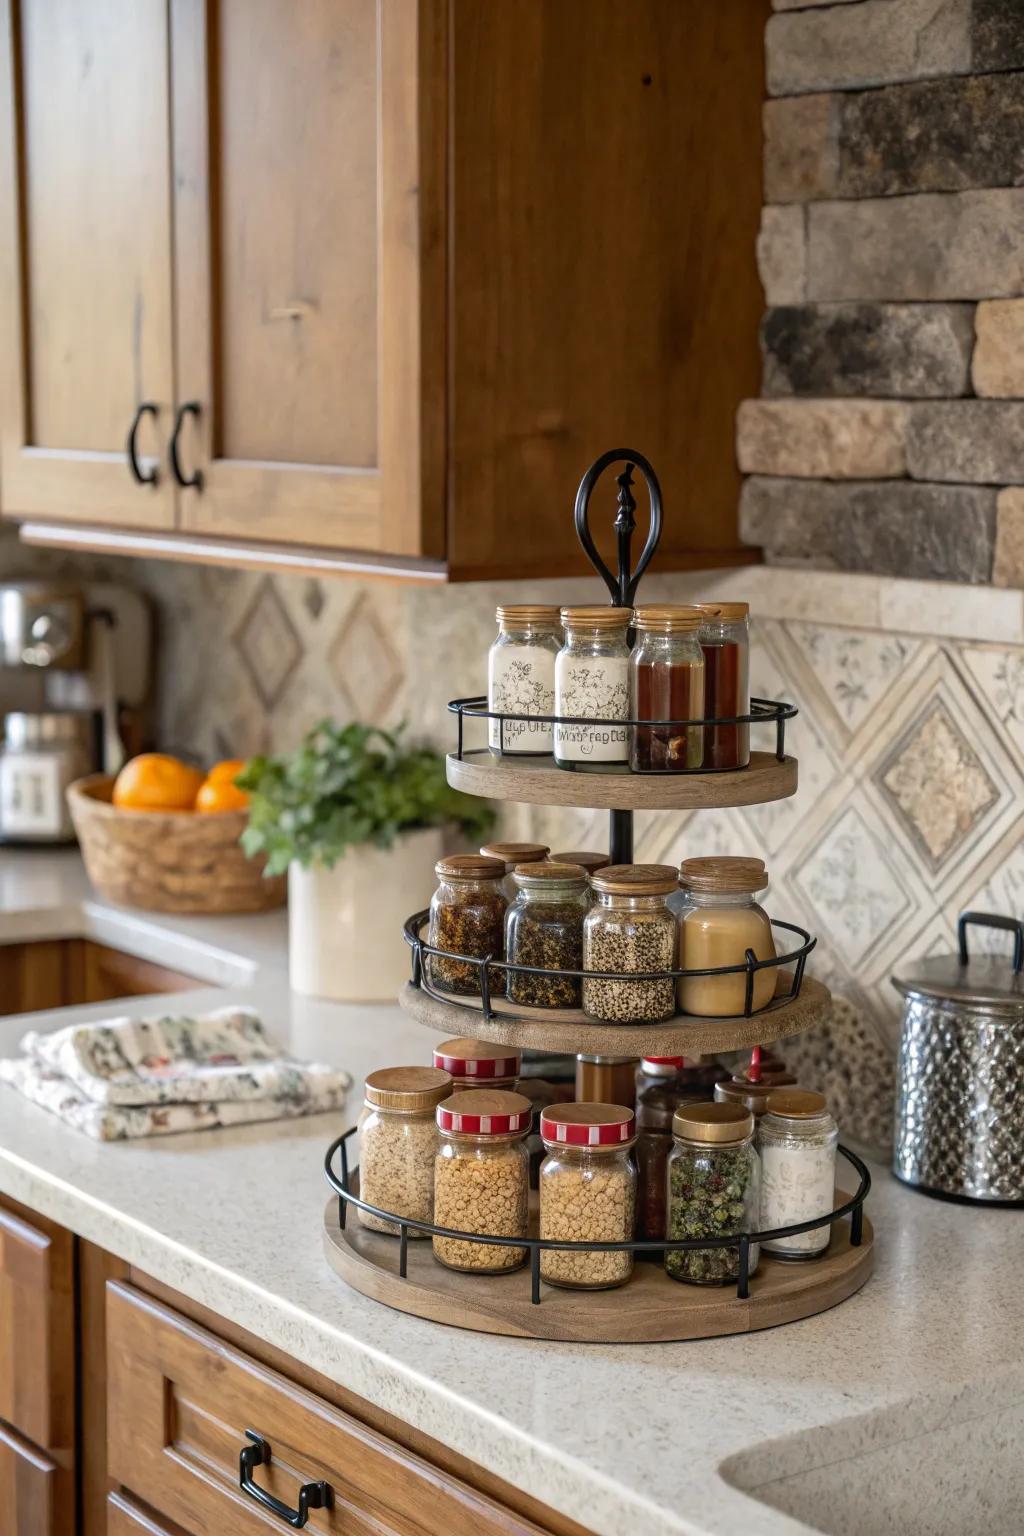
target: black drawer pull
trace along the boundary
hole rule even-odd
[[[135,481],[141,485],[156,485],[158,481],[158,472],[155,467],[146,472],[140,464],[137,451],[137,433],[142,420],[145,415],[151,414],[155,420],[158,415],[158,407],[153,401],[147,401],[139,404],[133,418],[126,440],[126,449],[129,467]]]
[[[329,1508],[331,1501],[331,1488],[327,1482],[321,1481],[304,1484],[299,1491],[297,1509],[293,1509],[256,1485],[253,1479],[254,1469],[261,1465],[269,1465],[271,1461],[271,1446],[262,1436],[251,1430],[246,1430],[247,1437],[254,1444],[241,1448],[239,1455],[239,1481],[241,1489],[257,1502],[294,1528],[299,1529],[306,1525],[310,1509]]]
[[[183,475],[179,454],[179,440],[185,418],[190,415],[198,419],[202,413],[198,401],[190,401],[181,405],[177,412],[169,447],[169,454],[172,471],[177,482],[183,488],[194,488],[201,492],[203,485],[203,473],[197,469],[189,476]]]

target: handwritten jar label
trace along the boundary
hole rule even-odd
[[[593,658],[561,652],[556,659],[555,676],[555,715],[611,720],[628,718],[628,658],[602,656]],[[628,735],[626,726],[577,724],[561,725],[555,727],[554,751],[557,758],[569,762],[628,762]]]
[[[555,713],[554,652],[537,645],[505,645],[492,647],[489,658],[488,679],[489,709],[515,715],[551,715]],[[537,754],[552,753],[552,724],[514,719],[490,719],[489,724],[489,746],[496,751]]]

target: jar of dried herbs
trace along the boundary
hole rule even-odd
[[[434,1165],[438,1138],[435,1120],[436,1105],[451,1095],[453,1081],[447,1071],[415,1066],[387,1068],[371,1073],[366,1079],[364,1108],[359,1123],[359,1154],[360,1196],[366,1202],[390,1213],[428,1223],[433,1219]],[[359,1223],[372,1230],[399,1236],[399,1225],[357,1208]],[[408,1228],[410,1239],[430,1235]]]
[[[541,1113],[540,1132],[546,1152],[539,1174],[540,1238],[569,1243],[607,1242],[620,1243],[633,1241],[637,1176],[630,1150],[634,1143],[634,1114],[628,1107],[600,1102],[550,1106]],[[607,1289],[624,1283],[633,1271],[633,1254],[628,1251],[584,1252],[558,1248],[541,1250],[540,1274],[548,1284],[577,1289]]]
[[[678,921],[667,905],[667,896],[677,888],[676,870],[662,865],[612,865],[593,874],[590,883],[597,899],[584,921],[583,960],[584,971],[620,973],[612,978],[584,977],[582,989],[582,1008],[593,1019],[628,1023],[658,1021],[672,1017],[675,1011],[675,978],[651,973],[671,972],[676,965]]]
[[[481,994],[481,967],[472,960],[502,956],[507,902],[500,885],[506,871],[504,861],[480,855],[462,854],[444,857],[434,867],[439,883],[431,902],[427,943],[448,953],[426,957],[428,981],[439,989],[459,994]],[[505,972],[500,966],[490,966],[487,973],[489,989],[496,994],[505,991]]]
[[[760,1190],[760,1161],[753,1144],[754,1120],[750,1112],[736,1103],[700,1103],[681,1106],[673,1117],[673,1147],[668,1159],[666,1237],[672,1240],[730,1236],[759,1230]],[[665,1270],[673,1278],[691,1284],[718,1285],[737,1281],[739,1273],[739,1244],[671,1251],[666,1254]],[[753,1273],[758,1259],[757,1244],[749,1250],[749,1273]]]
[[[513,1241],[527,1236],[529,1185],[529,1157],[524,1141],[531,1124],[531,1102],[520,1094],[491,1090],[458,1093],[436,1107],[436,1122],[441,1136],[434,1167],[434,1224],[463,1233],[510,1238],[512,1242],[487,1244],[472,1241],[469,1237],[433,1237],[433,1256],[449,1268],[482,1274],[507,1272],[523,1264],[527,1250]]]
[[[521,1067],[521,1052],[515,1048],[493,1044],[464,1037],[458,1037],[444,1042],[433,1049],[433,1066],[451,1075],[454,1093],[483,1088],[515,1091]]]
[[[520,866],[512,876],[519,892],[507,912],[505,950],[510,966],[537,967],[540,972],[508,970],[507,995],[512,1002],[543,1008],[579,1008],[581,997],[580,978],[556,974],[561,971],[581,971],[583,964],[583,922],[590,908],[588,882],[581,867],[569,864],[541,863]]]

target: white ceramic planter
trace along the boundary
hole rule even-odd
[[[442,829],[429,827],[399,837],[389,850],[367,845],[349,849],[331,870],[315,864],[307,870],[294,862],[289,869],[289,972],[291,988],[296,992],[341,1001],[392,1001],[411,974],[411,955],[402,935],[402,924],[411,913],[428,906],[435,886],[434,865],[443,854]]]

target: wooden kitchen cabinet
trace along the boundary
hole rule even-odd
[[[698,0],[302,0],[0,0],[7,38],[0,106],[0,341],[5,344],[0,511],[35,523],[33,538],[212,561],[470,579],[573,574],[587,569],[569,515],[581,471],[604,449],[625,444],[644,451],[660,473],[668,513],[658,564],[662,570],[748,562],[736,532],[739,483],[733,449],[735,405],[759,387],[758,323],[763,302],[753,254],[759,216],[763,31],[770,0],[720,7]],[[134,409],[151,399],[159,413],[142,421],[139,448],[160,452],[157,485],[134,483],[121,445]],[[44,88],[63,110],[43,112]]]
[[[0,1423],[0,1530],[7,1536],[73,1536],[75,1528],[73,1514],[68,1518],[61,1510],[57,1490],[58,1468],[32,1445]]]
[[[155,994],[166,994],[193,989],[205,984],[199,979],[90,940],[34,941],[29,943],[0,946],[0,1016]]]

